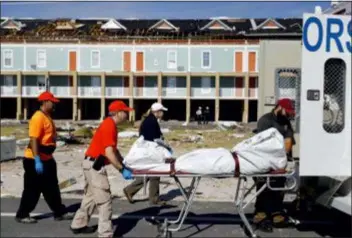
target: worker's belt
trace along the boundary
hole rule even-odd
[[[235,163],[235,177],[239,177],[240,173],[240,169],[239,160],[237,154],[234,152],[232,152],[232,155],[234,159]]]
[[[52,155],[56,149],[56,146],[54,145],[39,145],[38,148],[39,151],[37,152],[47,155]],[[31,143],[29,143],[28,146],[29,149],[33,149],[31,147]]]
[[[88,156],[85,156],[84,160],[88,160],[94,162],[95,160],[96,159]]]

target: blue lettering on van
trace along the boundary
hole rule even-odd
[[[317,51],[321,46],[323,38],[323,27],[321,22],[319,21],[321,20],[316,17],[309,17],[305,22],[303,29],[303,43],[305,47],[308,51],[313,52]],[[310,43],[308,39],[308,34],[309,26],[312,24],[316,24],[318,28],[318,39],[316,43],[312,45]]]
[[[352,53],[352,44],[351,40],[352,36],[352,20],[351,20],[348,25],[347,28],[348,33],[350,37],[349,41],[347,43],[346,41],[346,46],[349,52]]]
[[[331,52],[332,41],[336,45],[337,49],[340,53],[344,53],[344,47],[345,45],[348,52],[352,53],[352,45],[351,41],[352,33],[352,19],[347,25],[346,29],[342,20],[338,18],[328,18],[327,21],[326,29],[324,29],[322,23],[320,19],[316,17],[309,17],[305,22],[303,28],[303,44],[306,49],[311,52],[315,52],[319,50],[322,46],[323,40],[325,36],[326,41],[325,48],[325,52]],[[318,30],[317,38],[316,42],[310,42],[308,38],[308,33],[310,29],[310,26],[315,24],[317,26]],[[347,42],[341,42],[341,38],[344,32],[345,29],[350,37]],[[333,28],[337,28],[338,29],[333,31]]]
[[[343,53],[343,48],[340,40],[339,39],[343,33],[343,23],[340,19],[334,18],[331,18],[327,19],[327,26],[326,45],[326,52],[330,52],[331,50],[331,42],[332,38],[334,40],[338,50],[341,53]],[[336,32],[332,32],[332,26],[334,25],[338,26],[338,31]]]

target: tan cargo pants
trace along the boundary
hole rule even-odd
[[[100,171],[97,171],[92,168],[93,162],[88,160],[84,160],[82,164],[84,173],[85,183],[84,195],[80,209],[76,213],[71,225],[71,228],[76,229],[84,227],[88,225],[90,218],[94,211],[97,206],[99,214],[98,229],[98,233],[99,237],[113,237],[112,220],[111,222],[112,214],[112,200],[110,186],[108,179],[107,172],[104,166]]]

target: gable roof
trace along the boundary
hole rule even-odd
[[[173,29],[173,30],[177,31],[180,29],[178,28],[172,24],[167,20],[166,19],[162,19],[156,23],[149,28],[149,30],[154,29],[167,30]]]
[[[214,19],[207,24],[200,29],[203,30],[208,29],[213,30],[230,30],[231,32],[232,28],[231,28],[222,21],[219,19]]]
[[[126,27],[114,19],[110,19],[110,20],[106,22],[106,23],[101,26],[101,29],[105,29],[103,30],[110,29],[114,29],[112,30],[121,29],[126,30]]]
[[[22,23],[9,18],[1,22],[1,28],[8,29],[15,29],[19,31],[20,30],[24,27],[25,27],[25,24],[22,24]]]
[[[267,19],[258,25],[257,25],[255,29],[260,29],[264,28],[269,29],[276,29],[280,28],[285,29],[285,26],[281,25],[279,22],[272,18],[269,18]]]

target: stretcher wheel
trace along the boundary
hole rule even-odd
[[[172,232],[171,231],[167,231],[166,234],[163,232],[159,232],[159,234],[155,237],[158,238],[172,238]]]

